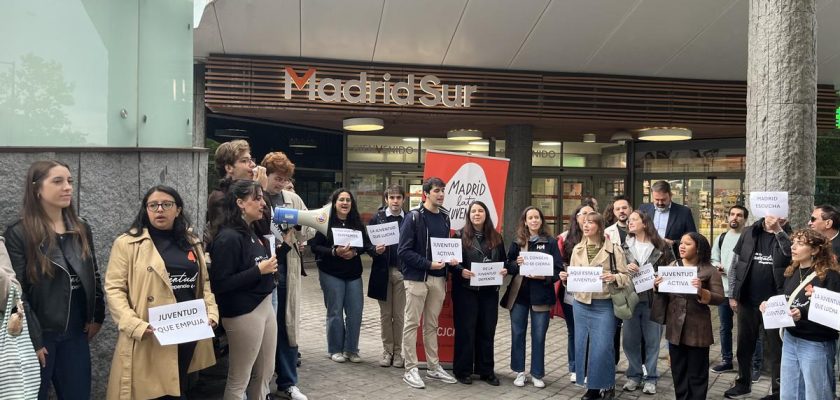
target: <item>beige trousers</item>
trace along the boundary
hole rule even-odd
[[[439,364],[437,335],[438,319],[445,297],[446,282],[445,277],[438,277],[428,276],[426,282],[410,281],[403,281],[406,293],[405,322],[402,347],[406,370],[417,367],[418,361],[416,349],[417,332],[422,315],[423,323],[423,339],[428,369],[435,369]]]
[[[402,274],[398,267],[390,267],[386,301],[378,301],[380,309],[381,337],[383,345],[384,351],[391,354],[400,354],[402,349],[405,309],[406,300]]]
[[[229,345],[229,367],[223,400],[242,400],[245,393],[249,399],[265,399],[270,392],[269,384],[274,372],[274,367],[277,338],[277,324],[271,301],[271,295],[268,295],[254,310],[247,314],[231,318],[222,318]]]

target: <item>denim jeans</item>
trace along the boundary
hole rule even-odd
[[[361,277],[356,279],[347,281],[330,275],[320,271],[319,278],[326,308],[326,331],[328,351],[331,354],[346,352],[353,353],[358,353],[358,347],[364,299],[363,300],[362,282]]]
[[[530,313],[531,318],[531,367],[530,372],[531,376],[540,379],[545,376],[545,342],[550,316],[550,312],[535,312],[528,306],[515,303],[510,312],[512,341],[511,344],[511,369],[516,372],[524,372],[525,368],[525,360],[526,338],[528,318]]]
[[[87,334],[82,331],[61,334],[49,332],[43,332],[43,344],[47,351],[45,368],[41,368],[41,384],[38,397],[39,400],[47,400],[50,386],[53,386],[59,399],[68,400],[84,400],[91,398],[91,359]]]
[[[585,304],[575,300],[574,304],[576,364],[581,365],[587,365],[586,374],[578,373],[576,377],[578,385],[584,386],[584,378],[588,378],[585,385],[589,389],[608,389],[615,386],[615,371],[613,339],[616,327],[612,299],[592,299],[590,304]],[[588,361],[587,357],[587,341],[589,344]]]
[[[564,302],[562,306],[565,321],[567,329],[567,345],[568,367],[570,373],[576,373],[575,353],[574,318],[573,306]]]
[[[732,364],[734,354],[733,351],[733,341],[732,337],[733,321],[734,314],[729,304],[729,298],[724,298],[724,302],[718,306],[720,326],[721,361],[724,363]],[[752,358],[752,366],[753,370],[762,370],[763,347],[761,337],[756,340],[756,348]]]
[[[833,381],[833,367],[836,348],[834,341],[819,342],[798,338],[785,332],[783,340],[781,366],[782,372],[780,386],[780,400],[833,400],[833,389],[830,385]]]
[[[640,383],[643,379],[641,345],[644,338],[645,366],[647,373],[647,381],[655,384],[658,378],[657,365],[660,347],[661,331],[661,325],[650,320],[650,308],[648,302],[644,301],[638,303],[634,310],[632,317],[623,323],[623,346],[625,355],[628,361],[628,367],[626,373],[627,378]]]

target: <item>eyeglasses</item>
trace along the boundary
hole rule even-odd
[[[146,206],[147,210],[152,211],[157,211],[160,206],[164,211],[172,209],[176,204],[175,202],[167,201],[166,201],[158,203],[158,202],[147,203]]]
[[[254,162],[254,159],[249,157],[244,157],[237,160],[237,161],[241,163],[250,164]]]

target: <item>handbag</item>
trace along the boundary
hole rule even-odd
[[[615,317],[624,320],[632,318],[635,307],[639,302],[639,298],[631,281],[625,287],[619,288],[615,282],[608,284],[608,288],[613,305],[614,313]],[[609,253],[610,257],[610,270],[612,274],[618,274],[616,267],[615,256],[614,251]]]
[[[0,399],[9,400],[28,400],[37,398],[41,381],[39,361],[30,339],[23,306],[18,289],[15,285],[10,285],[6,303],[6,311],[3,316],[0,326],[0,367]],[[14,323],[9,322],[15,320],[19,322],[19,331]],[[17,311],[13,312],[13,304],[17,305]]]

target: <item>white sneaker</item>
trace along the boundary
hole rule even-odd
[[[415,367],[405,372],[403,379],[404,382],[413,388],[420,389],[425,389],[425,383],[421,378],[417,367]]]
[[[546,386],[544,381],[540,378],[532,377],[532,380],[534,387],[539,388],[543,388]]]
[[[632,392],[638,389],[639,383],[631,379],[629,379],[623,386],[623,390]]]
[[[359,353],[355,353],[345,352],[343,355],[345,359],[346,359],[353,363],[360,363],[363,361],[362,360],[358,354]]]
[[[343,354],[339,353],[335,353],[330,356],[330,357],[332,361],[339,363],[343,363],[347,361],[347,360]]]
[[[398,368],[403,368],[405,363],[403,358],[400,353],[396,353],[393,357],[393,367]]]
[[[573,372],[569,374],[570,382],[575,383],[576,383],[576,374],[577,373]]]
[[[392,365],[393,359],[394,358],[392,354],[386,351],[382,353],[382,355],[379,364],[382,367],[388,367]]]
[[[525,372],[518,372],[513,384],[518,387],[523,387],[527,381],[527,376]]]
[[[307,396],[306,396],[301,392],[297,386],[290,386],[286,391],[286,395],[290,397],[293,400],[308,400]]]
[[[437,365],[435,369],[427,370],[426,374],[427,378],[439,380],[445,383],[453,384],[458,382],[455,378],[447,373],[440,365]]]
[[[656,384],[652,382],[645,382],[644,386],[643,387],[642,392],[646,394],[656,394]]]

